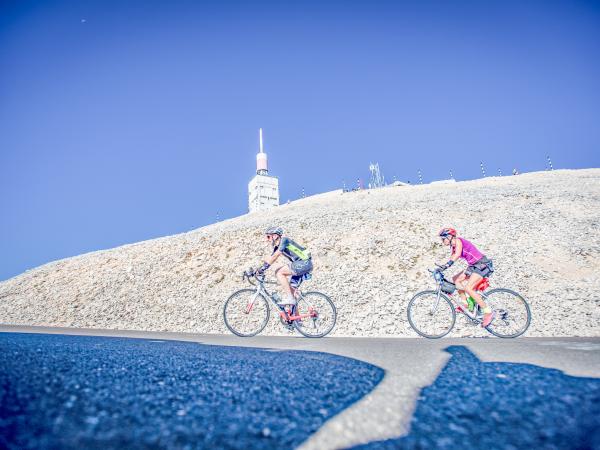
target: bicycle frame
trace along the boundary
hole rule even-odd
[[[269,299],[277,309],[281,318],[287,322],[291,322],[308,318],[314,317],[315,314],[313,305],[303,296],[299,288],[294,288],[294,294],[298,302],[303,301],[308,304],[308,314],[294,314],[294,310],[298,311],[296,306],[292,306],[291,310],[287,311],[285,307],[280,306],[274,298],[272,293],[267,290],[264,284],[275,284],[277,283],[265,281],[264,277],[260,277],[255,274],[251,275],[258,283],[256,284],[251,281],[251,276],[245,273],[244,276],[252,285],[256,285],[256,291],[251,301],[248,303],[246,312],[248,315],[251,311],[257,298],[261,294]]]
[[[482,316],[480,316],[481,312],[481,307],[477,304],[476,304],[472,313],[467,309],[454,298],[453,294],[446,294],[451,301],[457,306],[461,308],[458,312],[462,313],[466,316],[471,320],[479,324],[482,320]],[[485,301],[486,297],[482,292],[480,294]],[[441,285],[438,289],[438,292],[441,291]]]
[[[472,313],[461,304],[454,298],[453,293],[449,293],[443,292],[451,301],[455,305],[461,309],[457,311],[460,312],[467,317],[472,321],[478,323],[482,322],[482,318],[479,314],[481,310],[480,306],[477,303]],[[432,308],[431,313],[432,315],[436,312],[439,305],[440,297],[442,291],[442,284],[444,281],[453,285],[456,287],[455,284],[447,280],[445,280],[441,272],[433,272],[433,273],[438,285],[437,290],[436,302]],[[482,290],[478,294],[486,301],[487,297]],[[439,273],[438,277],[435,275]]]

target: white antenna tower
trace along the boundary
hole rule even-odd
[[[482,173],[484,178],[486,177],[486,173],[484,167],[483,162],[481,162],[480,165]]]
[[[549,156],[547,156],[548,166],[549,164],[549,170],[552,171],[553,171],[553,166],[551,160]]]
[[[264,152],[263,143],[263,136],[262,127],[259,130],[259,152],[256,156],[257,162],[257,175],[268,175],[268,162],[266,153]]]
[[[382,187],[385,185],[385,181],[383,176],[380,171],[378,163],[373,164],[372,162],[369,167],[369,169],[371,173],[371,177],[370,182],[369,184],[371,188],[377,188]]]

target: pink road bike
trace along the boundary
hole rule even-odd
[[[241,337],[255,336],[265,328],[269,320],[272,307],[278,312],[280,321],[284,327],[291,331],[296,330],[304,336],[314,338],[323,337],[330,333],[336,324],[337,312],[334,304],[330,298],[319,292],[314,291],[305,293],[300,292],[299,285],[293,287],[297,305],[281,307],[278,303],[278,294],[268,291],[265,285],[276,284],[265,280],[265,276],[250,269],[243,273],[242,279],[247,281],[255,287],[254,289],[241,289],[230,296],[224,304],[223,315],[225,324],[232,333]]]

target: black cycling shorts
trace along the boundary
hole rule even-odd
[[[290,279],[290,285],[295,288],[298,288],[303,281],[312,278],[310,274],[313,268],[312,262],[311,258],[307,260],[301,260],[295,261],[290,264],[290,268],[293,274]]]
[[[481,259],[472,265],[469,265],[465,271],[465,275],[469,276],[474,273],[479,275],[483,277],[487,277],[491,275],[494,271],[492,261],[486,257],[484,255]]]
[[[312,260],[308,259],[309,260],[299,260],[295,261],[290,264],[290,268],[294,276],[299,276],[303,275],[312,271],[313,267]]]

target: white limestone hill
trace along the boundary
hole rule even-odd
[[[531,304],[533,319],[527,336],[600,336],[600,169],[580,170],[561,170],[491,178],[445,185],[396,186],[348,193],[331,192],[299,200],[266,212],[253,213],[185,233],[52,262],[0,283],[0,322],[5,324],[208,333],[227,333],[222,318],[222,305],[230,294],[243,286],[240,273],[249,266],[258,266],[260,257],[269,251],[262,232],[270,224],[280,224],[288,235],[311,250],[315,263],[314,279],[303,286],[305,290],[316,289],[329,294],[339,308],[338,323],[332,335],[381,336],[416,336],[406,321],[406,304],[417,291],[435,286],[426,269],[448,258],[448,248],[440,245],[437,233],[442,226],[452,226],[494,260],[496,271],[490,280],[492,286],[509,287],[520,292]],[[457,319],[457,326],[450,336],[484,336],[488,333]],[[276,317],[272,317],[265,334],[285,334]],[[453,272],[465,266],[456,264]]]

